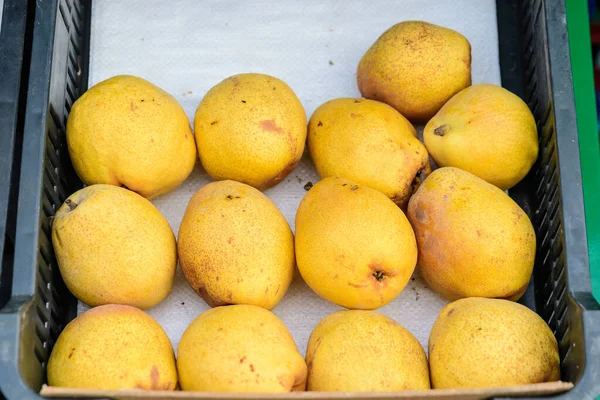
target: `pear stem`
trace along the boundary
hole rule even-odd
[[[72,212],[78,205],[78,204],[69,199],[65,200],[65,202],[66,206],[70,206],[69,207]]]

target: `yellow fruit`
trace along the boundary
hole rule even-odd
[[[195,135],[201,162],[207,173],[215,180],[231,179],[248,184],[262,190],[275,185],[288,175],[296,166],[302,155],[306,138],[306,115],[302,105],[290,87],[282,81],[274,77],[261,74],[241,74],[227,78],[209,90],[198,107],[194,121]]]
[[[341,98],[326,102],[313,113],[308,125],[308,145],[312,159],[321,177],[338,176],[369,186],[380,191],[401,207],[405,207],[414,188],[424,179],[429,170],[429,159],[426,149],[417,138],[415,129],[404,117],[389,105],[372,100],[348,98]]]
[[[319,295],[325,299],[341,306],[354,309],[376,309],[392,301],[403,289],[414,271],[417,258],[417,249],[414,234],[404,214],[393,202],[380,192],[352,181],[336,177],[328,177],[314,185],[300,203],[296,217],[296,259],[300,273],[308,285]]]
[[[560,380],[560,363],[557,342],[551,330],[539,316],[524,306],[507,300],[478,298],[467,298],[453,302],[442,309],[432,329],[429,340],[429,359],[432,387],[437,389],[448,388],[471,388],[498,387],[555,381]]]
[[[310,337],[307,349],[306,360],[308,367],[307,391],[344,391],[348,392],[375,391],[425,390],[430,388],[429,373],[426,355],[421,345],[413,335],[394,320],[372,311],[353,310],[337,311],[324,318],[313,331]]]
[[[230,304],[250,304],[272,309],[283,297],[291,283],[295,264],[293,234],[283,215],[264,194],[250,186],[235,181],[221,181],[208,184],[195,193],[188,205],[179,230],[178,246],[181,268],[191,287],[212,307]]]
[[[382,34],[361,59],[357,70],[358,87],[364,97],[385,102],[393,107],[410,120],[424,122],[433,116],[442,106],[452,96],[471,84],[471,49],[468,40],[458,32],[422,21],[407,21],[396,24]]]
[[[111,390],[121,389],[174,390],[177,385],[177,373],[174,353],[169,339],[159,324],[152,318],[137,308],[121,305],[104,305],[89,310],[70,322],[60,335],[52,351],[48,364],[48,382],[50,386]]]
[[[532,273],[536,248],[535,232],[527,215],[514,201],[501,190],[470,173],[456,168],[444,167],[433,172],[424,182],[410,200],[407,215],[414,229],[419,251],[418,265],[422,276],[434,290],[451,300],[466,297],[485,297],[518,300],[525,291]]]
[[[101,183],[127,187],[148,199],[167,192],[180,185],[192,171],[196,160],[196,151],[189,121],[183,109],[171,95],[149,82],[133,76],[122,75],[110,78],[93,86],[74,103],[69,116],[66,133],[69,153],[75,170],[84,183],[89,185]]]
[[[87,187],[72,194],[57,211],[52,226],[52,241],[62,276],[68,288],[78,299],[91,306],[106,304],[126,304],[141,308],[149,308],[161,302],[171,291],[177,262],[175,237],[167,221],[153,204],[136,193],[116,186],[99,184]]]
[[[424,130],[424,142],[432,157],[439,166],[451,166],[465,170],[504,190],[511,188],[525,177],[536,160],[538,153],[538,138],[535,120],[527,105],[517,96],[499,86],[487,84],[479,84],[465,89],[451,98],[427,124]]]
[[[185,331],[179,344],[177,365],[182,390],[191,391],[234,392],[280,392],[301,391],[305,390],[307,370],[306,365],[285,325],[272,313],[260,307],[249,305],[234,305],[210,309],[194,320]]]

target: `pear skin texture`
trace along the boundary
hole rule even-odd
[[[307,142],[311,157],[321,178],[337,176],[349,179],[380,191],[401,207],[405,207],[416,186],[426,177],[429,167],[429,157],[425,147],[417,138],[416,131],[409,121],[389,105],[372,100],[351,98],[340,98],[329,101],[318,107],[309,121]]]
[[[236,392],[271,392],[276,393],[305,390],[307,373],[307,369],[304,359],[298,351],[294,340],[285,326],[274,314],[263,308],[250,305],[234,305],[213,308],[203,313],[192,322],[185,331],[179,344],[177,364],[182,391]]]
[[[308,368],[307,391],[331,391],[360,392],[418,390],[426,390],[430,388],[429,372],[426,354],[417,339],[407,330],[394,320],[373,311],[355,310],[342,310],[329,315],[322,320],[312,332],[307,348],[306,360]]]
[[[538,153],[538,138],[535,120],[527,105],[518,96],[499,86],[488,84],[478,84],[465,89],[451,98],[427,124],[423,133],[425,145],[437,165],[456,167],[468,171],[503,190],[511,188],[525,177],[536,160]]]
[[[189,203],[180,226],[178,241],[180,264],[185,277],[192,288],[212,307],[233,304],[250,304],[271,309],[283,298],[292,280],[295,265],[293,233],[284,217],[274,204],[263,193],[248,185],[233,181],[220,181],[208,184],[194,194]]]
[[[177,386],[177,373],[174,352],[168,337],[160,325],[151,317],[135,307],[120,305],[105,305],[88,310],[69,323],[60,335],[52,351],[48,364],[47,374],[49,386],[94,389],[118,390],[122,389],[175,390]]]
[[[209,90],[202,100],[196,111],[194,122],[195,136],[201,163],[208,174],[215,180],[233,180],[248,184],[261,190],[274,186],[286,177],[296,166],[303,154],[306,138],[306,114],[302,105],[293,91],[286,83],[272,76],[251,73],[235,75],[224,80]]]
[[[431,331],[429,339],[429,361],[432,387],[436,389],[453,388],[475,388],[498,387],[557,381],[560,379],[560,362],[557,342],[551,330],[541,317],[523,305],[505,300],[472,297],[459,300],[449,304],[440,312]]]
[[[134,76],[122,75],[110,78],[95,85],[82,95],[73,105],[67,123],[66,134],[69,154],[74,167],[81,180],[88,185],[97,184],[109,184],[128,188],[147,198],[152,198],[172,190],[178,186],[189,176],[196,162],[196,149],[189,121],[183,109],[171,95],[146,80]]]
[[[307,284],[321,297],[340,306],[352,309],[376,309],[387,304],[400,294],[414,271],[417,259],[417,248],[413,231],[404,213],[385,195],[373,189],[339,177],[328,177],[315,184],[301,201],[296,216],[296,259],[299,271]]]
[[[470,173],[453,167],[445,167],[436,170],[426,179],[410,200],[407,214],[415,232],[419,253],[418,264],[421,274],[433,290],[451,300],[467,297],[502,298],[517,301],[527,288],[533,269],[536,247],[535,231],[527,215],[512,199],[501,190]]]
[[[425,122],[437,112],[447,100],[463,89],[471,85],[471,48],[467,39],[456,31],[421,21],[407,21],[396,24],[383,33],[364,55],[359,64],[357,72],[358,86],[362,96],[389,104],[411,121]]]
[[[58,210],[52,223],[52,241],[61,274],[69,290],[80,300],[90,306],[109,304],[125,304],[144,309],[152,307],[162,301],[171,292],[177,262],[176,241],[168,222],[160,212],[150,201],[131,191],[112,185],[96,184],[73,193]]]

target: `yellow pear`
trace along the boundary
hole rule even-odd
[[[423,183],[410,200],[407,215],[414,229],[419,251],[418,265],[422,276],[434,290],[451,300],[466,297],[485,297],[518,300],[527,288],[533,269],[536,247],[535,231],[527,215],[512,199],[501,190],[470,173],[457,168],[445,167],[434,171]]]
[[[449,98],[471,84],[471,48],[467,39],[456,31],[422,21],[406,21],[394,25],[381,35],[360,60],[357,72],[358,87],[364,97],[385,102],[393,107],[409,120],[424,122],[433,116]]]
[[[412,192],[430,171],[428,154],[423,144],[417,139],[416,130],[402,115],[389,105],[372,100],[349,98],[340,98],[326,102],[315,110],[308,124],[308,146],[311,157],[321,178],[336,176],[343,177],[379,190],[401,207],[405,207]]]
[[[511,188],[525,177],[536,160],[538,153],[538,140],[536,124],[533,116],[527,105],[517,96],[502,87],[489,84],[478,84],[465,89],[451,98],[427,124],[424,130],[424,142],[432,157],[439,166],[449,166],[463,169],[504,190]]]
[[[305,391],[307,367],[291,335],[283,323],[271,312],[263,308],[250,305],[233,305],[213,308],[203,313],[192,322],[185,331],[179,344],[177,365],[182,390],[191,391],[234,392],[278,392]]]
[[[425,390],[430,388],[429,372],[426,354],[417,339],[407,330],[395,321],[385,316],[372,311],[354,310],[346,310],[333,313],[324,318],[313,331],[309,340],[306,356],[308,371],[307,391],[343,391],[347,392],[376,391]]]
[[[403,290],[414,270],[417,258],[417,248],[413,231],[404,213],[385,195],[373,189],[339,177],[328,177],[315,184],[300,202],[296,217],[296,259],[299,270],[306,283],[319,295],[327,300],[344,307],[354,309],[376,309],[389,303]]]
[[[275,185],[283,179],[295,168],[303,153],[306,137],[306,115],[303,107],[296,95],[286,83],[272,76],[251,73],[235,75],[224,80],[208,91],[199,105],[195,115],[194,126],[197,145],[201,163],[208,174],[215,180],[231,179],[248,184],[262,190]]]
[[[161,327],[154,319],[137,308],[123,305],[104,305],[89,310],[70,322],[61,333],[52,351],[48,364],[48,385],[60,387],[115,390],[120,389],[173,390],[177,388],[177,373],[174,352],[168,337]]]
[[[178,246],[181,268],[189,284],[211,307],[232,304],[251,304],[271,309],[282,299],[292,280],[295,265],[293,234],[285,218],[273,203],[263,193],[248,185],[233,181],[221,181],[208,184],[195,193],[188,205],[180,226]]]
[[[147,198],[152,198],[169,191],[180,185],[192,171],[196,160],[196,151],[189,121],[183,109],[171,95],[146,80],[134,76],[122,75],[110,78],[93,86],[74,103],[68,119],[66,132],[69,154],[75,170],[84,183],[89,185],[101,183],[123,186]]]
[[[560,362],[557,342],[551,330],[541,317],[523,305],[505,300],[473,297],[459,300],[449,304],[441,311],[431,331],[429,341],[429,361],[432,387],[437,389],[448,388],[472,388],[499,387],[555,381],[560,380]]]
[[[145,309],[160,303],[171,292],[177,261],[175,237],[167,221],[152,203],[134,192],[112,185],[96,184],[73,193],[58,210],[52,223],[52,241],[62,276],[68,288],[78,299],[91,306],[106,304],[126,304]]]

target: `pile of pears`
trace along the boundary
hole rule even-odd
[[[308,122],[301,101],[284,81],[267,75],[253,73],[230,76],[208,91],[196,110],[193,133],[184,111],[173,97],[148,81],[132,76],[115,76],[92,87],[74,103],[67,124],[67,143],[73,166],[86,187],[70,196],[54,215],[52,240],[62,276],[70,292],[92,308],[69,323],[57,340],[48,363],[48,385],[81,388],[254,392],[326,391],[388,391],[496,387],[560,380],[558,348],[552,331],[537,314],[516,302],[527,289],[534,265],[537,238],[527,214],[505,192],[525,177],[538,157],[536,122],[524,101],[497,85],[471,85],[471,51],[469,41],[456,31],[424,22],[410,21],[392,26],[366,51],[357,68],[357,83],[363,98],[334,98],[317,108]],[[428,355],[414,336],[397,322],[374,311],[394,300],[404,289],[417,267],[430,288],[451,301],[440,313],[429,336]],[[300,354],[288,329],[271,311],[284,297],[297,268],[307,285],[323,299],[345,308],[326,317],[313,329],[305,356]],[[162,326],[143,311],[158,304],[170,293],[178,261],[189,285],[212,308],[198,316],[183,333],[176,357]],[[296,167],[306,149],[322,179],[307,191],[297,210],[294,235],[282,213],[262,191],[279,183]],[[190,199],[176,238],[166,219],[149,200],[179,186],[193,170],[197,157],[214,182],[201,187]],[[422,142],[413,124],[424,124]]]

